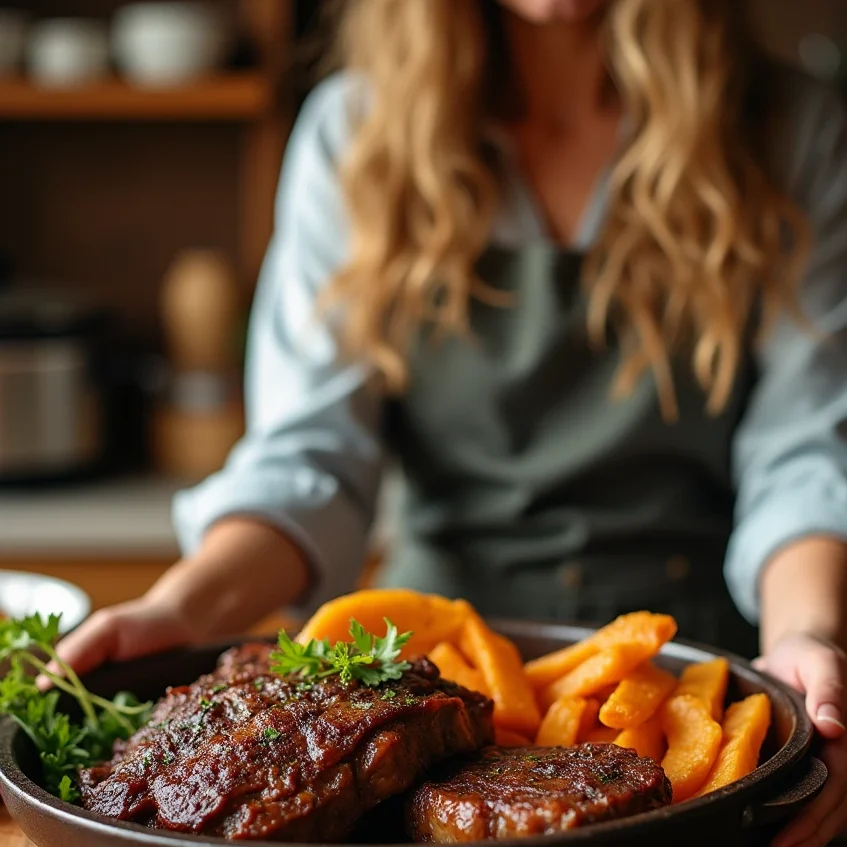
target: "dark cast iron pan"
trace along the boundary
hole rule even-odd
[[[551,845],[647,845],[651,846],[765,844],[776,828],[792,817],[822,789],[827,776],[826,767],[809,753],[814,733],[801,697],[784,685],[752,669],[748,663],[736,656],[685,643],[666,644],[658,662],[677,674],[688,663],[707,661],[721,654],[731,660],[730,700],[736,700],[753,693],[766,692],[773,704],[773,720],[760,767],[745,778],[705,797],[619,821],[597,824],[576,831],[533,839]],[[39,770],[37,757],[27,738],[7,719],[0,724],[0,793],[10,812],[30,840],[39,847],[166,847],[232,844],[221,839],[169,833],[107,819],[54,798],[36,784]],[[181,650],[102,668],[85,679],[93,691],[109,696],[120,690],[131,690],[143,699],[158,699],[169,685],[188,684],[213,668],[220,653],[227,645],[219,645]],[[527,660],[587,637],[592,630],[576,627],[499,621],[494,628],[513,639]],[[380,821],[378,809],[370,815],[365,840],[375,843],[400,842],[390,811]],[[509,842],[514,847],[526,847],[526,840]]]

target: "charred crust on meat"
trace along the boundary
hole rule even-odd
[[[431,778],[412,793],[407,803],[406,816],[407,833],[413,840],[431,842],[457,842],[551,834],[598,822],[622,818],[668,805],[672,798],[671,786],[660,766],[650,759],[639,758],[635,753],[612,744],[586,744],[571,748],[488,748],[475,755],[458,759],[437,768]]]
[[[83,806],[102,815],[174,831],[249,840],[259,838],[281,841],[338,841],[345,838],[362,815],[382,801],[417,784],[434,765],[456,755],[474,752],[493,740],[492,703],[488,698],[441,679],[433,663],[416,659],[401,679],[370,688],[354,681],[345,685],[332,677],[306,684],[296,677],[280,677],[270,672],[269,654],[273,645],[249,644],[226,652],[215,671],[189,686],[172,687],[156,706],[150,722],[125,743],[116,746],[113,760],[80,772]]]

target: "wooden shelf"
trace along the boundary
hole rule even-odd
[[[265,115],[273,109],[274,89],[262,73],[240,73],[214,77],[188,85],[171,88],[141,88],[116,78],[75,88],[61,89],[41,88],[23,80],[0,81],[0,121],[81,121],[85,120],[142,121],[249,121]]]

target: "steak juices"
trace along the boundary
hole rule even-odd
[[[452,756],[477,750],[492,739],[491,703],[486,697],[441,679],[435,666],[426,660],[417,660],[401,679],[370,688],[354,680],[346,685],[333,675],[310,684],[269,672],[271,645],[248,645],[225,652],[216,671],[189,686],[171,689],[156,708],[149,724],[118,749],[112,763],[82,772],[82,800],[86,808],[108,816],[172,830],[241,839],[292,841],[341,841],[365,812],[420,780],[430,766]]]
[[[398,679],[370,687],[356,680],[344,684],[336,675],[308,683],[270,673],[270,645],[245,645],[224,653],[215,671],[187,687],[172,688],[158,704],[148,725],[118,747],[112,762],[81,772],[82,800],[87,809],[112,817],[176,831],[245,839],[288,841],[342,841],[365,811],[421,782],[439,763],[446,764],[448,779],[421,785],[408,804],[409,836],[426,841],[454,841],[559,831],[591,821],[621,817],[669,803],[670,787],[658,765],[612,745],[504,751],[492,747],[492,703],[484,696],[442,679],[433,663],[420,658]],[[519,827],[517,807],[534,802],[538,810],[530,826]],[[473,805],[458,815],[449,814],[451,797]]]

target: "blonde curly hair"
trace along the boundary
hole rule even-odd
[[[582,268],[590,338],[601,346],[613,329],[623,357],[612,393],[624,397],[646,372],[653,372],[664,417],[672,421],[678,414],[671,361],[684,351],[707,398],[707,410],[718,414],[730,397],[754,312],[764,330],[784,309],[796,313],[796,292],[810,235],[804,215],[773,183],[761,162],[771,109],[754,102],[757,56],[738,0],[612,0],[603,25],[609,71],[620,95],[631,131],[612,169],[610,202],[603,230]],[[469,331],[469,299],[491,295],[475,274],[476,263],[488,243],[500,193],[497,163],[485,141],[488,130],[502,118],[503,93],[511,78],[500,8],[492,0],[346,0],[339,23],[338,45],[344,66],[369,80],[369,108],[360,121],[341,174],[351,225],[351,258],[329,285],[325,304],[344,302],[346,349],[371,360],[396,392],[406,384],[408,339],[423,325],[454,334]]]

